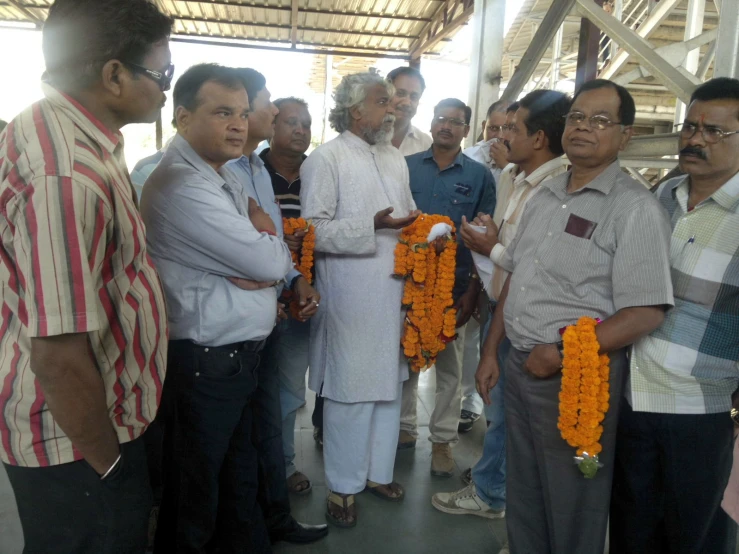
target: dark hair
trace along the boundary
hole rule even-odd
[[[63,89],[86,88],[98,81],[102,67],[112,59],[135,64],[141,64],[155,42],[168,38],[172,30],[173,20],[159,11],[155,4],[147,0],[56,0],[49,10],[42,32],[42,45],[46,67],[46,78],[53,84]]]
[[[717,77],[706,82],[697,87],[693,92],[690,99],[690,103],[697,101],[727,100],[739,100],[739,80],[733,78],[723,77]],[[736,116],[739,118],[739,114]]]
[[[266,87],[266,79],[263,74],[251,68],[237,68],[235,70],[241,79],[249,97],[250,106],[260,91]]]
[[[571,107],[571,101],[566,94],[552,90],[534,90],[519,101],[520,107],[530,111],[524,123],[529,136],[542,130],[549,141],[549,149],[554,155],[561,156],[564,152],[562,145],[562,138],[565,126],[565,117]]]
[[[309,108],[308,103],[304,100],[300,98],[294,97],[284,97],[273,101],[274,105],[279,109],[286,104],[296,104],[301,106],[307,109]]]
[[[447,108],[451,108],[463,110],[465,119],[465,124],[470,125],[472,111],[470,107],[460,100],[455,98],[448,98],[440,101],[434,108],[434,116],[440,109]]]
[[[245,88],[241,76],[235,69],[212,63],[205,63],[191,66],[176,82],[173,93],[174,116],[173,123],[176,127],[176,110],[180,105],[190,111],[196,110],[200,103],[199,91],[206,82],[215,82],[233,90]]]
[[[519,109],[520,105],[520,102],[516,101],[509,105],[506,109],[506,113],[510,113],[515,112]]]
[[[626,88],[609,80],[603,79],[595,79],[584,83],[575,94],[572,101],[573,104],[579,96],[583,92],[608,88],[614,89],[617,93],[620,99],[620,104],[618,114],[619,119],[621,124],[625,126],[630,126],[634,124],[636,112],[635,103],[631,95]]]
[[[387,82],[393,83],[398,77],[403,75],[415,78],[419,80],[421,85],[421,92],[425,91],[426,85],[425,81],[420,71],[414,68],[407,66],[401,66],[389,72],[386,78]]]
[[[486,119],[489,118],[492,113],[496,112],[505,113],[506,105],[501,101],[497,101],[492,104],[489,107],[486,114]]]

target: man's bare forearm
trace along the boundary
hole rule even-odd
[[[596,327],[596,333],[601,349],[601,353],[606,353],[621,349],[632,344],[641,337],[645,336],[660,326],[664,319],[665,310],[663,306],[649,306],[645,307],[632,307],[622,309]]]
[[[104,474],[117,459],[119,452],[118,439],[109,418],[103,381],[90,355],[86,333],[32,339],[31,368],[38,380],[50,411],[55,421],[92,467],[100,474]]]
[[[510,274],[506,280],[497,304],[494,311],[490,329],[483,345],[481,356],[497,360],[497,355],[498,349],[505,337],[504,308],[509,288],[510,278]]]

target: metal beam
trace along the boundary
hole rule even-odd
[[[575,90],[579,89],[585,82],[593,80],[597,77],[600,47],[601,30],[592,22],[584,16],[581,20],[575,85]],[[603,0],[584,0],[602,11]]]
[[[644,186],[650,190],[653,184],[648,180],[634,167],[626,166],[627,171],[631,174],[632,178],[638,181]]]
[[[715,57],[716,47],[716,41],[713,41],[704,55],[697,69],[696,73],[696,77],[701,80],[705,80],[708,70]]]
[[[292,31],[292,25],[286,24],[223,20],[219,19],[208,19],[189,16],[182,16],[177,15],[173,16],[175,20],[209,24],[228,25],[233,25],[288,30]],[[390,33],[386,33],[367,31],[359,31],[350,29],[346,29],[310,27],[301,27],[301,31],[309,31],[342,34],[399,39],[402,40],[415,40],[419,36],[407,36]]]
[[[297,43],[298,21],[298,0],[292,0],[291,13],[291,37],[292,49],[296,48]]]
[[[608,14],[589,0],[578,0],[577,6],[582,15],[592,21],[610,37],[615,40],[634,56],[661,82],[682,101],[687,102],[692,91],[700,82],[696,77],[684,74],[667,62],[659,53],[655,52],[651,44],[632,30]]]
[[[737,23],[739,20],[739,3],[735,0],[721,1],[720,10],[719,29],[716,47],[716,56],[714,66],[714,77],[718,76],[739,78],[739,32],[737,32]]]
[[[509,80],[508,85],[501,97],[502,101],[509,103],[516,100],[526,84],[534,73],[543,55],[567,16],[576,4],[576,0],[554,0],[551,7],[528,46],[516,70]]]
[[[654,30],[670,15],[680,2],[680,0],[661,0],[654,10],[652,11],[644,22],[640,24],[637,30],[637,34],[643,38],[649,37]],[[621,68],[628,59],[629,53],[622,48],[615,56],[611,62],[600,72],[600,77],[606,79],[612,78]],[[624,45],[619,42],[622,47]]]
[[[658,169],[672,169],[677,165],[678,161],[677,159],[665,158],[626,158],[619,156],[619,162],[622,167]]]
[[[560,77],[562,43],[563,39],[564,26],[561,24],[555,36],[552,49],[552,63],[550,77],[550,89],[554,90]]]
[[[417,58],[429,51],[441,41],[449,36],[461,26],[467,23],[474,11],[474,0],[445,0],[442,6],[438,9],[431,22],[426,26],[410,48],[412,58]]]
[[[664,156],[672,156],[677,155],[678,151],[679,137],[678,133],[643,135],[633,137],[625,149],[619,156],[625,158],[654,158]]]
[[[313,14],[352,17],[362,17],[429,23],[433,19],[424,17],[401,15],[391,15],[378,13],[349,11],[330,10],[310,8],[301,8],[299,12]],[[292,6],[284,6],[266,5],[253,2],[251,3],[238,3],[223,1],[199,0],[174,0],[183,3],[198,3],[208,5],[219,5],[237,8],[254,8],[278,11],[292,11]]]
[[[250,49],[258,49],[285,52],[294,52],[310,54],[335,55],[351,57],[383,58],[409,60],[411,55],[407,52],[390,49],[382,49],[371,47],[364,48],[339,45],[330,45],[301,42],[302,45],[313,46],[313,48],[298,48],[294,49],[277,46],[273,46],[269,44],[284,44],[291,45],[290,41],[259,39],[260,44],[240,42],[232,37],[220,35],[201,35],[190,33],[178,33],[170,38],[170,42],[176,42],[214,46],[223,46]],[[227,39],[222,41],[209,39]],[[199,39],[189,37],[200,37]]]
[[[16,0],[6,0],[10,7],[14,8],[35,23],[43,23],[43,19],[38,17],[31,12],[20,2]],[[32,6],[30,7],[34,8],[37,6]]]

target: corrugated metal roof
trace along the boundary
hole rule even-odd
[[[473,0],[269,0],[262,2],[243,0],[154,0],[161,10],[175,18],[174,36],[193,38],[244,41],[255,46],[260,44],[300,49],[329,50],[357,55],[368,54],[410,57],[412,53],[438,53],[459,26],[465,23],[472,14]],[[0,0],[0,21],[42,23],[53,0]],[[443,34],[437,34],[447,27]]]

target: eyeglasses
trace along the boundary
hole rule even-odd
[[[164,73],[146,68],[140,65],[129,62],[125,62],[123,63],[136,72],[144,74],[158,84],[162,92],[169,90],[174,73],[175,65],[170,63],[164,72]]]
[[[577,126],[582,124],[586,121],[588,121],[589,127],[596,130],[605,130],[614,125],[622,125],[622,122],[618,121],[611,121],[608,117],[601,115],[595,115],[588,118],[583,112],[570,112],[564,116],[566,125],[569,126]]]
[[[718,127],[710,126],[701,127],[693,123],[685,122],[676,126],[678,129],[682,139],[690,140],[697,132],[700,132],[705,142],[709,144],[715,144],[727,137],[735,134],[739,134],[739,130],[735,131],[724,131]]]
[[[467,125],[465,121],[455,118],[450,118],[442,116],[438,116],[434,118],[434,123],[441,125],[447,123],[453,127],[463,127]]]

